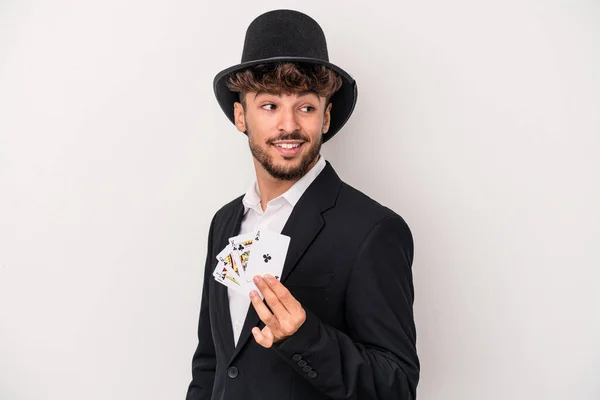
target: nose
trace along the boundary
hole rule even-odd
[[[285,108],[287,109],[280,110],[278,122],[278,130],[289,134],[296,131],[300,129],[300,127],[298,123],[296,114],[292,108]]]

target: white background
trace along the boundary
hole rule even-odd
[[[190,377],[190,361],[194,348],[208,225],[215,210],[245,191],[254,173],[245,137],[237,132],[218,107],[211,88],[215,73],[239,62],[246,27],[259,13],[276,8],[295,8],[314,16],[326,32],[331,60],[351,73],[360,85],[356,111],[342,132],[324,146],[323,153],[344,180],[401,214],[412,228],[416,246],[414,269],[419,354],[423,365],[418,400],[600,399],[600,160],[600,3],[595,0],[474,1],[235,1],[137,0],[69,1],[1,0],[0,5],[0,400],[44,399],[183,399]]]

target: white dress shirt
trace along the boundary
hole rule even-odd
[[[251,185],[243,198],[244,214],[239,234],[243,234],[263,229],[278,233],[282,231],[294,207],[306,190],[327,164],[321,155],[316,164],[288,190],[280,196],[269,201],[265,210],[262,210],[259,188],[255,180]],[[248,296],[242,295],[228,288],[228,295],[235,345],[237,345],[251,301]]]

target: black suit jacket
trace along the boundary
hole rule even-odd
[[[328,161],[326,166],[304,193],[294,208],[282,232],[291,239],[281,281],[301,303],[306,310],[307,320],[294,335],[268,349],[257,344],[251,334],[252,327],[264,327],[251,304],[238,343],[235,348],[226,287],[216,282],[211,276],[217,261],[215,257],[227,244],[228,238],[238,234],[244,212],[241,196],[219,210],[211,221],[198,328],[199,343],[192,359],[192,378],[186,400],[215,400],[360,399],[405,400],[414,399],[419,375],[419,362],[416,351],[416,335],[412,309],[414,296],[412,276],[413,240],[409,228],[400,216],[340,180]]]

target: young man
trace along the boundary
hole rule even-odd
[[[412,274],[413,243],[410,231],[401,217],[340,180],[331,165],[320,156],[321,145],[339,131],[351,114],[357,98],[356,83],[345,71],[329,62],[324,34],[314,19],[296,11],[278,10],[258,16],[248,28],[241,64],[225,70],[215,77],[215,93],[223,110],[239,131],[247,135],[256,173],[256,181],[246,193],[223,207],[215,214],[210,227],[198,332],[199,343],[192,361],[192,378],[186,400],[230,399],[234,400],[273,399],[361,399],[404,400],[415,399],[419,372],[413,311],[413,291]],[[247,298],[216,282],[211,275],[217,263],[216,255],[226,246],[229,237],[265,228],[291,238],[280,281],[268,275],[255,277],[254,282],[264,297],[263,301],[254,290]]]

